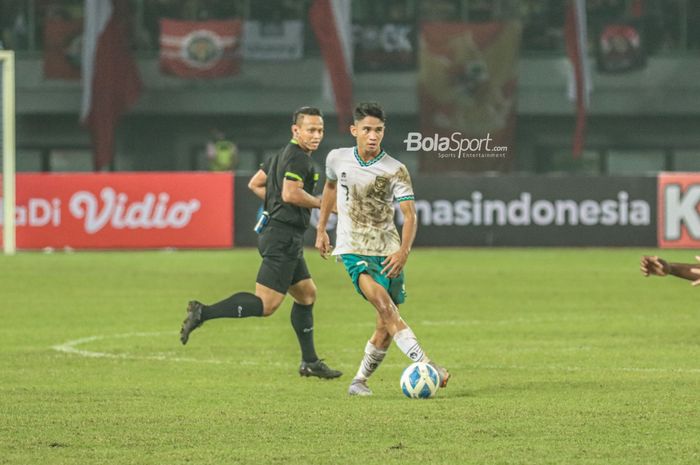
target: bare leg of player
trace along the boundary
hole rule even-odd
[[[433,363],[426,355],[412,330],[400,316],[398,308],[391,299],[386,289],[379,284],[369,275],[365,273],[359,276],[359,284],[360,288],[367,299],[375,308],[380,318],[387,333],[392,336],[400,350],[405,354],[414,362],[420,362],[429,363],[435,367],[439,374],[441,387],[445,387],[450,376],[449,372],[445,369]]]

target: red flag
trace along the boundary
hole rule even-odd
[[[629,9],[630,15],[634,18],[641,18],[644,14],[645,7],[644,0],[632,0],[629,5]]]
[[[48,79],[58,79],[79,80],[81,75],[81,62],[83,19],[46,18],[44,24],[44,76]]]
[[[309,11],[309,19],[319,44],[326,68],[329,73],[335,98],[336,112],[338,116],[339,130],[343,132],[348,130],[348,124],[352,122],[352,85],[350,52],[351,48],[350,39],[350,29],[349,18],[345,19],[340,10],[341,5],[337,1],[325,0],[315,0],[312,4]]]
[[[161,31],[160,42],[160,68],[162,72],[175,75],[184,78],[213,78],[237,74],[240,67],[240,46],[243,26],[240,19],[213,21],[182,21],[163,18],[160,22]]]
[[[109,165],[113,157],[114,133],[120,115],[137,102],[141,88],[141,82],[137,68],[129,49],[128,38],[128,0],[86,0],[82,63],[83,87],[83,96],[81,114],[81,120],[92,132],[95,169],[99,170]]]
[[[471,172],[508,171],[514,163],[517,89],[521,26],[518,22],[508,21],[473,23],[450,21],[425,21],[421,25],[417,87],[419,102],[419,115],[421,132],[426,137],[434,135],[458,142],[456,147],[438,148],[436,142],[431,148],[421,143],[421,147],[412,147],[422,151],[419,164],[421,171],[467,171]],[[477,147],[468,141],[489,141]],[[406,139],[406,149],[410,145]]]
[[[578,158],[582,152],[585,141],[586,113],[590,88],[590,71],[587,52],[586,17],[586,9],[585,0],[569,0],[566,14],[565,31],[566,51],[573,68],[574,86],[574,94],[576,105],[576,123],[573,141],[573,158]]]

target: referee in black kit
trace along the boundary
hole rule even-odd
[[[264,162],[249,183],[249,188],[260,198],[264,200],[265,211],[256,228],[259,233],[259,251],[263,260],[257,275],[255,293],[239,292],[213,305],[205,305],[198,301],[190,301],[187,308],[187,315],[182,325],[180,339],[183,344],[187,343],[190,333],[208,320],[216,318],[237,318],[271,316],[281,304],[287,292],[295,299],[291,312],[291,321],[301,347],[302,361],[299,370],[300,375],[324,378],[336,378],[342,376],[341,372],[330,368],[316,355],[313,337],[313,307],[316,297],[316,287],[312,279],[303,256],[303,236],[309,224],[310,208],[320,208],[320,199],[312,195],[318,176],[311,161],[311,153],[318,148],[324,136],[324,125],[321,111],[313,107],[302,107],[294,112],[291,127],[293,137],[283,150]]]

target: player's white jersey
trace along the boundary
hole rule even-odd
[[[359,157],[356,146],[331,150],[326,158],[326,174],[328,179],[337,182],[337,199],[338,223],[334,255],[347,254],[355,254],[373,256],[387,256],[397,251],[400,247],[400,239],[394,221],[394,212],[393,203],[415,199],[409,174],[405,166],[383,151],[376,157],[366,163]]]

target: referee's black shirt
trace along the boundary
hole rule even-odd
[[[264,162],[260,167],[267,174],[265,205],[265,210],[269,212],[272,223],[281,223],[303,232],[308,228],[310,216],[310,209],[296,206],[282,201],[282,188],[284,179],[302,181],[306,192],[312,195],[318,176],[309,157],[298,145],[293,138],[288,145],[281,151]]]

